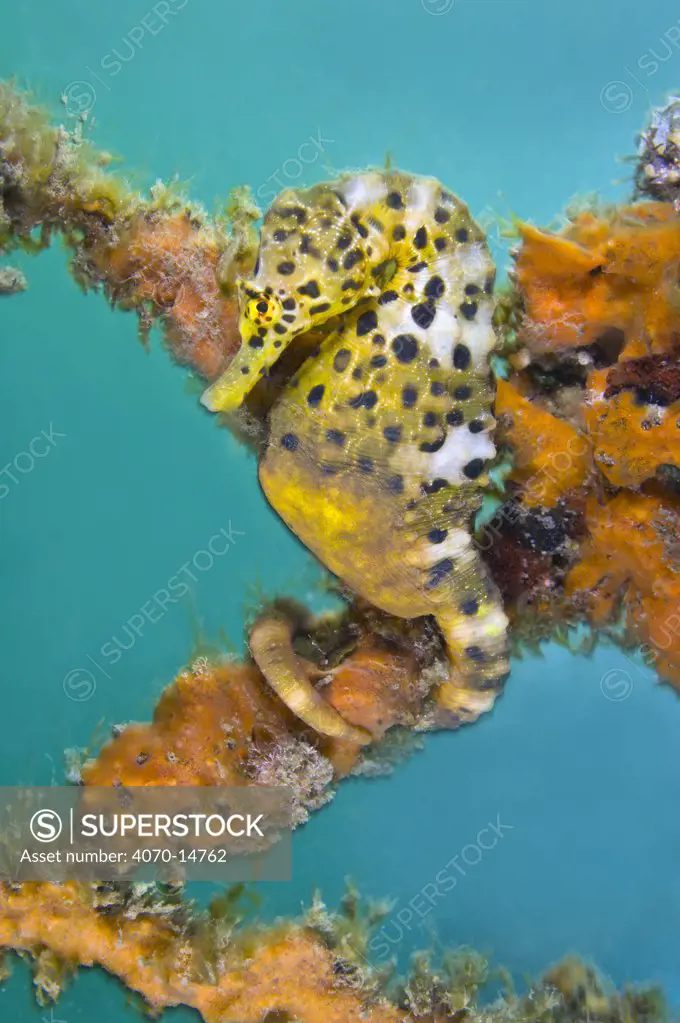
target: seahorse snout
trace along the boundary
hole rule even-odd
[[[203,406],[214,412],[230,412],[238,409],[254,386],[277,360],[292,338],[290,324],[282,321],[286,313],[282,302],[269,288],[259,291],[242,282],[239,286],[239,300],[240,308],[239,331],[241,335],[241,345],[234,359],[222,376],[205,391],[201,399]]]

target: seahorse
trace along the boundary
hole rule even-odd
[[[494,389],[489,360],[497,341],[493,325],[495,270],[483,235],[464,204],[434,179],[393,171],[368,171],[304,189],[282,191],[263,219],[257,263],[251,278],[238,281],[241,347],[224,374],[205,392],[202,401],[212,411],[233,412],[295,339],[323,326],[319,342],[285,386],[270,411],[266,447],[259,464],[259,480],[269,502],[297,536],[327,568],[373,605],[402,618],[433,615],[441,629],[451,664],[450,676],[436,686],[435,701],[457,721],[470,721],[491,708],[508,671],[507,622],[500,597],[473,542],[470,523],[481,502],[487,463],[496,454],[492,438]],[[322,699],[292,657],[269,660],[263,652],[267,642],[260,637],[255,655],[270,683],[295,712],[318,731],[360,741],[367,737],[342,719]]]

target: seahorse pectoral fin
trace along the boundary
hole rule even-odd
[[[249,646],[254,659],[266,680],[290,710],[310,727],[320,734],[365,745],[373,741],[371,734],[364,729],[348,723],[314,688],[306,674],[292,646],[292,624],[280,614],[268,614],[259,619],[250,631]]]

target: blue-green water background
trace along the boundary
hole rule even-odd
[[[440,177],[477,212],[513,213],[545,224],[575,195],[595,191],[610,200],[627,196],[629,167],[620,162],[653,104],[680,80],[680,54],[663,34],[680,22],[680,9],[669,1],[458,0],[441,15],[447,0],[248,0],[177,0],[163,30],[152,15],[134,56],[113,75],[114,49],[131,54],[124,37],[153,9],[145,0],[112,3],[3,1],[0,21],[0,76],[15,74],[60,116],[59,94],[76,81],[95,91],[95,142],[122,155],[139,186],[177,174],[209,209],[240,182],[260,189],[273,175],[307,184],[343,169],[382,163],[388,150],[399,166]],[[65,437],[0,502],[2,697],[0,781],[7,784],[61,781],[64,748],[87,745],[99,726],[149,716],[160,691],[191,653],[196,613],[210,636],[223,629],[240,649],[244,612],[261,589],[316,600],[321,573],[269,510],[257,488],[253,459],[206,415],[155,339],[151,355],[139,346],[133,317],[111,312],[100,296],[79,294],[58,248],[25,265],[31,291],[1,304],[0,463],[4,466],[49,424]],[[473,943],[522,976],[573,950],[592,957],[617,981],[655,979],[679,1002],[680,845],[678,751],[680,706],[670,690],[656,688],[649,671],[610,648],[587,660],[553,647],[544,658],[518,662],[497,712],[471,730],[428,738],[426,749],[386,781],[346,783],[333,804],[294,837],[294,882],[263,887],[265,914],[296,913],[316,885],[333,904],[350,874],[367,894],[394,897],[400,910],[496,815],[512,829],[398,947],[403,956],[435,931],[443,943]],[[193,605],[175,604],[105,676],[96,669],[97,692],[85,702],[69,700],[61,684],[66,674],[87,661],[217,530],[229,524],[246,534],[194,586]],[[102,1023],[138,1018],[120,989],[101,975],[84,971],[54,1016],[70,1023],[96,1018]],[[0,994],[1,1020],[38,1020],[23,968]],[[299,146],[321,132],[325,152],[296,179]]]

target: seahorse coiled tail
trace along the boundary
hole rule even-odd
[[[204,404],[213,411],[233,411],[297,336],[324,325],[319,344],[288,383],[271,410],[267,445],[259,466],[260,483],[273,508],[327,567],[362,596],[388,613],[408,618],[433,614],[442,630],[451,662],[451,677],[436,689],[437,702],[461,720],[470,721],[492,706],[507,672],[507,617],[471,537],[471,519],[481,503],[487,461],[494,456],[493,380],[488,361],[497,339],[492,325],[494,269],[483,235],[465,205],[433,179],[392,172],[366,172],[300,191],[283,191],[264,217],[258,258],[253,277],[239,282],[241,348],[226,372],[204,395]],[[284,684],[265,668],[270,683],[291,702],[290,672]],[[311,682],[300,679],[312,707]]]

